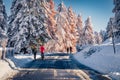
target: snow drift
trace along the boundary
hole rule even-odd
[[[109,43],[108,45],[105,41],[105,44],[99,45],[95,45],[91,47],[88,47],[80,52],[79,52],[74,56],[76,59],[77,60],[81,63],[94,69],[102,73],[104,73],[112,76],[112,77],[117,79],[120,80],[120,61],[119,63],[120,59],[120,45],[118,42],[116,45],[116,54],[114,54],[113,47],[112,43],[111,45],[110,43],[112,42],[107,42]],[[109,39],[108,41],[110,41]]]

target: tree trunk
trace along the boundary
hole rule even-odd
[[[2,55],[1,59],[4,60],[5,58],[6,51],[4,47],[2,50]]]

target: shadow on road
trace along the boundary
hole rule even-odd
[[[88,67],[85,67],[87,66],[81,64],[75,60],[72,54],[48,54],[44,56],[46,57],[44,58],[46,59],[42,60],[39,58],[36,60],[34,60],[28,63],[25,66],[19,67],[25,69],[23,70],[19,70],[19,73],[17,74],[11,79],[9,80],[91,80],[91,79],[93,80],[110,80],[110,79],[104,76],[100,73]],[[82,76],[85,76],[85,75],[87,76],[83,78],[85,79],[82,79]],[[92,78],[90,79],[88,78]]]
[[[65,53],[61,54],[57,53],[55,54],[48,54],[44,56],[47,57],[43,60],[39,59],[31,61],[31,62],[26,64],[25,66],[21,67],[22,68],[32,68],[33,70],[33,68],[37,69],[35,68],[40,69],[75,69],[76,71],[76,69],[80,70],[78,69],[87,70],[91,70],[97,72],[95,73],[100,73],[96,71],[82,64],[81,64],[75,60],[72,54],[63,54]]]

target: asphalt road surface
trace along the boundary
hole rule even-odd
[[[74,59],[71,54],[67,54],[61,53],[63,54],[57,53],[55,54],[50,54],[46,55],[44,60],[42,60],[39,58],[36,60],[34,60],[27,64],[23,67],[11,77],[7,78],[7,80],[111,80],[111,79],[96,71],[91,69],[90,68],[83,65],[79,63],[75,60]]]

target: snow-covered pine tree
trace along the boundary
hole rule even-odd
[[[66,45],[67,47],[66,42],[68,40],[66,40],[68,36],[66,35],[66,31],[69,29],[67,29],[69,25],[67,19],[67,9],[63,2],[59,4],[58,7],[56,17],[55,15],[56,21],[56,27],[55,25],[56,29],[55,33],[54,33],[57,39],[54,39],[48,42],[46,46],[48,48],[46,50],[50,52],[62,52],[66,51]]]
[[[113,28],[114,26],[113,27],[114,19],[115,18],[110,18],[106,29],[107,33],[107,37],[109,38],[112,37]]]
[[[4,46],[2,43],[3,41],[7,39],[6,30],[7,32],[7,15],[5,10],[5,6],[3,4],[3,0],[0,0],[0,46]]]
[[[7,29],[7,15],[5,10],[5,6],[3,4],[3,0],[0,0],[0,29],[4,31],[8,30]]]
[[[76,14],[73,12],[72,7],[69,7],[68,10],[68,20],[69,24],[70,36],[69,34],[70,38],[72,44],[73,45],[69,45],[69,48],[71,46],[74,53],[75,51],[76,53],[76,45],[78,37],[77,34],[78,34],[77,31],[77,25],[76,27],[77,19]]]
[[[94,34],[95,40],[95,44],[101,44],[102,42],[102,38],[100,34],[101,33],[99,33],[95,31]]]
[[[8,31],[9,37],[9,43],[8,45],[15,48],[16,52],[19,52],[21,48],[22,47],[29,46],[31,42],[36,44],[37,43],[36,41],[37,39],[43,42],[47,42],[50,38],[47,33],[46,29],[48,26],[49,25],[48,22],[50,22],[49,16],[47,12],[52,13],[50,9],[51,7],[49,3],[49,0],[14,0],[12,4],[11,11],[12,14],[11,15],[9,19],[9,24],[10,26]]]
[[[67,48],[67,46],[68,48],[70,44],[71,46],[70,38],[69,33],[70,35],[69,30],[69,24],[67,19],[68,15],[67,12],[68,12],[66,7],[63,2],[59,4],[58,9],[57,8],[58,14],[56,15],[57,29],[58,27],[57,33],[58,33],[57,37],[58,35],[58,40],[60,43],[59,44],[61,45],[59,45],[61,49],[60,48],[60,52],[62,50],[65,52]]]
[[[94,37],[93,28],[91,20],[91,19],[90,15],[85,22],[85,26],[83,32],[84,40],[84,44],[86,45],[90,45],[88,44],[93,45],[94,43]]]
[[[76,23],[77,29],[78,37],[77,41],[78,39],[76,46],[77,51],[80,51],[83,43],[84,42],[83,39],[84,41],[83,36],[83,25],[82,16],[80,15],[78,15],[77,20],[77,25]]]
[[[67,9],[63,2],[61,2],[58,6],[57,12],[58,10],[59,14],[61,12],[65,12],[66,15]]]
[[[7,37],[6,33],[7,29],[7,15],[5,10],[5,6],[3,4],[3,0],[0,0],[0,47],[3,47],[4,51],[7,44]],[[1,52],[0,54],[0,58],[2,56],[2,59],[6,58],[5,57],[5,50],[3,54]],[[3,55],[1,55],[1,54],[2,54]]]
[[[114,4],[115,6],[113,10],[113,11],[115,14],[115,20],[114,27],[115,25],[114,33],[116,38],[116,42],[120,42],[120,0],[114,0]]]
[[[46,29],[48,34],[51,38],[51,40],[45,44],[46,48],[45,46],[46,50],[45,48],[46,52],[50,52],[55,51],[56,47],[55,49],[55,43],[57,45],[55,42],[57,39],[55,32],[56,32],[56,23],[55,18],[56,12],[54,8],[55,8],[54,5],[54,4],[53,0],[50,0],[48,1],[49,3],[45,5],[44,3],[44,7],[46,7],[45,10],[46,8],[46,12],[48,16],[47,21],[47,29]]]
[[[55,6],[54,8],[54,4],[53,0],[49,0],[48,3],[43,4],[44,7],[47,15],[48,16],[47,21],[47,29],[46,29],[49,35],[52,39],[56,39],[55,35],[56,27],[55,28],[56,23],[55,19],[56,11],[54,10]]]
[[[47,49],[48,51],[57,52],[65,52],[67,48],[71,47],[69,46],[73,47],[72,49],[74,53],[76,50],[76,45],[77,37],[76,39],[77,34],[76,36],[77,30],[76,23],[77,17],[76,19],[75,13],[73,13],[71,6],[68,10],[66,7],[63,2],[59,4],[58,7],[56,17],[56,26],[55,35],[57,39],[55,40],[51,40],[51,41],[47,43]]]
[[[83,41],[83,37],[82,39],[83,33],[83,25],[82,16],[80,15],[78,15],[77,20],[77,25],[76,23],[78,35],[78,44],[81,45],[82,45]]]
[[[100,33],[102,40],[103,43],[107,38],[107,32],[105,30],[101,30]]]

